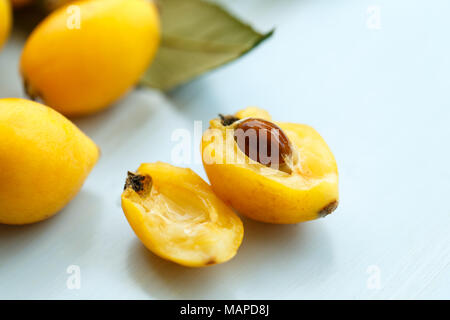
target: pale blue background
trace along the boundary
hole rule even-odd
[[[46,222],[23,228],[0,226],[0,298],[304,298],[450,298],[450,155],[449,146],[450,2],[446,0],[423,1],[301,0],[223,0],[231,10],[263,31],[276,27],[274,36],[248,55],[165,96],[155,91],[141,89],[128,95],[113,108],[98,115],[75,122],[102,147],[103,156],[79,195],[61,214]],[[341,204],[336,212],[325,219],[295,226],[271,226],[245,220],[246,236],[238,255],[230,263],[205,269],[186,269],[164,261],[147,252],[135,238],[120,209],[119,199],[126,171],[135,169],[140,163],[159,160],[170,161],[172,148],[171,133],[178,128],[192,129],[194,120],[206,121],[220,113],[230,113],[249,105],[256,105],[268,109],[276,119],[309,124],[316,128],[328,142],[337,159],[340,173]],[[22,96],[17,67],[23,36],[15,33],[7,47],[0,54],[0,97]],[[68,290],[66,268],[71,264],[81,266],[82,285],[80,290]],[[372,5],[379,6],[381,13],[381,30],[367,28],[367,8]],[[367,285],[371,266],[380,271],[381,288],[374,289]],[[196,163],[190,166],[205,178],[202,166]]]

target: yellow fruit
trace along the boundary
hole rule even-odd
[[[136,83],[149,65],[155,54],[159,44],[159,19],[157,9],[153,2],[145,0],[91,0],[73,2],[55,11],[42,22],[32,33],[25,46],[21,61],[21,69],[27,93],[33,98],[41,98],[47,105],[68,116],[86,115],[105,108],[122,96]]]
[[[122,208],[132,228],[138,237],[148,249],[161,257],[185,266],[199,267],[222,263],[232,258],[236,253],[242,241],[243,235],[243,226],[241,221],[232,210],[223,203],[212,191],[209,185],[190,169],[176,167],[164,163],[158,162],[141,165],[136,174],[129,173],[122,197]]]
[[[262,119],[270,121],[272,119],[270,115],[267,111],[257,107],[249,107],[238,111],[234,116],[240,119],[249,118],[251,117],[254,118]]]
[[[210,120],[210,128],[204,133],[202,141],[202,157],[204,166],[214,191],[220,198],[239,212],[255,220],[271,223],[288,224],[312,220],[327,215],[336,209],[338,202],[338,172],[334,156],[321,136],[312,128],[306,125],[282,122],[272,122],[269,114],[262,109],[253,108],[243,110],[232,116],[221,116],[221,119]],[[253,131],[258,138],[251,140],[250,135]]]
[[[59,113],[43,105],[25,99],[0,99],[0,223],[9,224],[24,224],[33,223],[51,217],[66,205],[78,192],[89,173],[97,161],[99,154],[97,146],[72,123]]]
[[[6,40],[9,34],[11,25],[11,10],[9,2],[9,0],[0,0],[0,49]]]

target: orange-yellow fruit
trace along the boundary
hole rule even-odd
[[[79,191],[84,181],[95,164],[99,156],[99,151],[96,145],[71,122],[63,116],[49,107],[25,99],[0,99],[0,223],[7,224],[25,224],[32,223],[46,219],[60,211]]]
[[[122,207],[130,225],[138,237],[148,249],[161,257],[185,266],[199,267],[222,263],[232,258],[236,253],[242,241],[243,235],[243,226],[241,221],[234,212],[221,201],[212,191],[209,185],[190,169],[176,167],[160,162],[141,165],[136,173],[129,173],[122,197]]]
[[[160,29],[158,12],[154,2],[145,0],[90,0],[71,2],[53,12],[35,29],[26,43],[21,60],[21,69],[27,93],[33,98],[40,98],[49,106],[66,115],[72,116],[85,115],[104,109],[125,94],[132,86],[136,84],[154,57],[159,45]]]
[[[266,111],[255,108],[242,110],[234,115],[211,120],[210,127],[203,135],[202,148],[202,157],[204,166],[214,192],[224,201],[240,213],[258,221],[283,224],[296,223],[315,219],[327,215],[336,209],[338,202],[338,174],[336,162],[332,153],[323,138],[312,128],[306,125],[282,122],[273,122]]]
[[[2,47],[8,37],[10,31],[12,19],[11,18],[11,10],[9,2],[9,0],[0,0],[0,48]]]

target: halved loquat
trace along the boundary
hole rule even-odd
[[[206,182],[190,169],[177,167],[161,162],[141,164],[136,173],[128,173],[124,191],[122,195],[122,207],[126,217],[132,228],[138,237],[149,250],[161,257],[185,266],[194,267],[201,267],[225,262],[232,258],[236,253],[242,241],[243,235],[243,225],[238,216],[213,193],[210,187]]]
[[[312,220],[327,215],[336,209],[338,202],[338,174],[336,162],[332,153],[323,138],[312,128],[307,125],[283,122],[274,122],[266,111],[253,107],[239,111],[236,115],[219,117],[210,121],[210,128],[204,133],[202,141],[202,157],[204,166],[214,192],[223,200],[239,212],[253,219],[270,223],[289,224]]]

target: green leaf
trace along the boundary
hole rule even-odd
[[[161,46],[154,61],[142,79],[140,84],[164,90],[169,90],[190,80],[206,72],[238,58],[252,49],[272,35],[273,31],[263,34],[257,32],[248,25],[240,21],[218,5],[200,0],[159,0],[158,3],[161,9],[162,31],[162,41]]]

